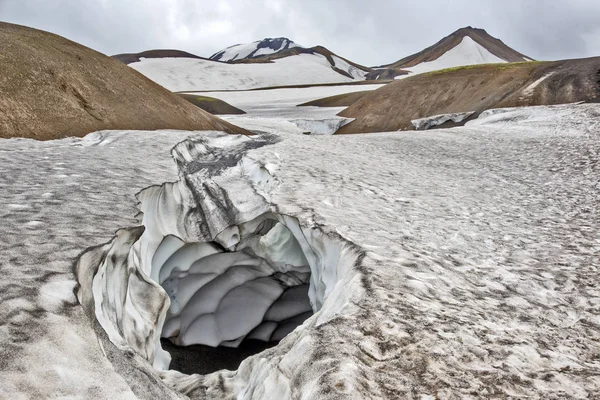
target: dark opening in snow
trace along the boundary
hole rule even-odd
[[[166,237],[156,251],[155,260],[167,258],[162,264],[158,281],[168,294],[171,302],[163,327],[161,344],[172,356],[170,368],[186,373],[206,374],[221,369],[236,369],[244,358],[275,345],[283,338],[312,315],[313,311],[309,296],[310,269],[297,241],[288,229],[280,223],[271,223],[271,228],[267,230],[268,235],[260,235],[255,238],[257,244],[236,250],[227,250],[215,242],[201,243],[184,243],[172,236]]]

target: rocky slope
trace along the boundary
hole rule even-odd
[[[248,133],[243,130],[217,118],[194,106],[114,59],[54,34],[13,24],[0,23],[0,41],[2,48],[0,65],[0,137],[26,137],[44,140],[73,136],[81,136],[94,131],[109,129],[145,129],[149,130],[170,128],[189,130],[219,130],[231,133]]]
[[[414,129],[414,120],[447,114],[473,112],[471,119],[477,117],[482,111],[493,108],[540,105],[548,105],[586,101],[597,101],[600,97],[599,73],[600,69],[600,57],[594,58],[548,62],[529,62],[461,67],[421,74],[394,82],[364,96],[338,115],[356,120],[341,128],[337,133],[356,133],[407,130]],[[438,118],[439,123],[443,123],[442,119]]]

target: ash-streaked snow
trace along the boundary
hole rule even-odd
[[[162,382],[195,398],[301,398],[307,399],[488,398],[588,399],[600,392],[600,290],[600,221],[599,217],[600,107],[597,103],[493,111],[464,127],[444,130],[340,136],[280,135],[280,141],[236,155],[244,162],[267,166],[277,185],[256,188],[268,205],[331,238],[351,243],[364,253],[352,268],[357,278],[350,286],[338,285],[322,308],[349,305],[332,318],[321,318],[324,312],[317,313],[275,347],[244,361],[238,371],[223,371],[206,376],[186,376],[173,372],[155,372],[147,362],[115,349],[74,303],[72,263],[85,248],[107,242],[118,228],[137,225],[135,193],[144,187],[179,179],[169,149],[189,136],[207,136],[217,152],[197,161],[220,164],[208,178],[230,190],[242,183],[256,187],[249,176],[227,163],[228,141],[220,134],[172,132],[107,132],[77,139],[43,142],[21,139],[0,140],[2,226],[0,300],[0,392],[5,397],[152,398],[177,398]],[[33,230],[26,225],[30,221],[43,222]],[[261,130],[278,133],[275,123]]]
[[[82,139],[74,138],[50,141],[39,141],[28,139],[0,139],[0,201],[2,238],[0,247],[0,397],[13,399],[66,397],[95,399],[102,398],[119,399],[154,396],[158,398],[178,398],[173,393],[159,386],[135,368],[125,356],[99,343],[97,335],[72,293],[76,282],[72,269],[73,262],[84,249],[110,240],[116,230],[122,227],[137,225],[135,194],[144,187],[177,179],[177,171],[169,151],[175,144],[198,133],[175,131],[115,131],[93,133]],[[141,391],[131,390],[136,384],[122,375],[138,380]]]
[[[215,391],[222,378],[242,398],[261,398],[257,393],[275,393],[276,382],[294,382],[294,387],[280,397],[333,398],[444,398],[453,399],[503,397],[558,398],[586,398],[600,392],[600,360],[598,356],[600,293],[596,283],[600,277],[600,188],[598,179],[600,154],[600,107],[594,104],[514,109],[505,114],[505,122],[434,131],[323,137],[288,136],[280,143],[248,152],[247,157],[257,162],[277,165],[274,176],[281,183],[267,197],[281,212],[314,223],[354,243],[367,252],[358,267],[364,277],[365,295],[352,298],[358,309],[322,326],[312,334],[295,331],[280,348],[286,355],[272,350],[266,358],[252,357],[243,363],[238,373],[217,373],[201,381]]]

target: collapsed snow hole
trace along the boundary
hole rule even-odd
[[[310,268],[299,243],[287,227],[274,219],[264,219],[256,228],[255,234],[246,238],[246,243],[238,243],[235,249],[226,249],[218,242],[186,243],[174,236],[165,237],[154,254],[152,261],[154,279],[163,287],[171,300],[162,330],[161,346],[171,354],[171,368],[186,373],[197,373],[204,374],[221,369],[236,369],[243,359],[276,344],[313,314],[313,309],[308,294],[309,290]]]
[[[141,202],[144,213],[144,227],[124,228],[107,244],[89,249],[81,255],[76,266],[78,284],[77,296],[87,314],[97,322],[117,349],[138,355],[159,370],[175,369],[181,372],[205,374],[221,369],[235,369],[247,357],[274,345],[318,311],[324,311],[321,316],[335,314],[347,300],[348,292],[335,289],[340,281],[354,278],[349,272],[357,261],[358,253],[351,245],[314,228],[302,228],[298,220],[290,216],[269,212],[264,213],[248,221],[229,226],[206,242],[189,240],[194,236],[176,224],[169,225],[174,219],[165,219],[153,201],[163,198],[149,190],[149,198]],[[174,235],[174,230],[188,236],[187,242]],[[332,295],[334,300],[326,302]]]

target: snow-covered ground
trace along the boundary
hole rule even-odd
[[[340,136],[277,135],[277,126],[262,127],[271,134],[245,139],[217,134],[164,131],[95,133],[85,138],[42,142],[22,139],[0,140],[0,204],[3,239],[0,243],[0,393],[7,398],[178,398],[169,386],[192,398],[415,399],[533,398],[538,399],[590,399],[600,393],[600,290],[600,184],[600,104],[584,104],[491,111],[467,126],[445,130]],[[213,206],[209,219],[220,222],[223,209],[239,223],[266,209],[298,221],[305,238],[321,245],[317,259],[330,264],[347,258],[333,243],[342,243],[356,254],[345,280],[323,291],[319,311],[275,347],[244,361],[238,371],[222,371],[202,377],[155,371],[140,355],[115,349],[98,325],[91,324],[73,296],[73,263],[85,248],[108,242],[118,228],[138,225],[135,193],[148,186],[175,181],[185,175],[187,189],[219,195],[199,197]],[[176,152],[180,176],[170,155],[171,147],[192,136]],[[178,226],[182,214],[164,219],[165,226]],[[154,305],[142,302],[135,305],[140,312]],[[105,260],[113,262],[125,257],[118,252]]]
[[[325,57],[319,54],[301,54],[278,59],[270,63],[232,64],[203,60],[183,58],[166,58],[142,59],[138,62],[128,65],[171,91],[241,90],[277,86],[308,84],[353,82],[354,80],[333,70]]]
[[[413,67],[405,69],[413,74],[405,75],[399,75],[394,79],[402,79],[412,75],[422,73],[460,66],[465,66],[481,64],[498,63],[503,63],[507,62],[496,56],[468,36],[465,36],[459,44],[448,51],[434,61],[420,63]],[[523,61],[528,61],[524,59]]]

